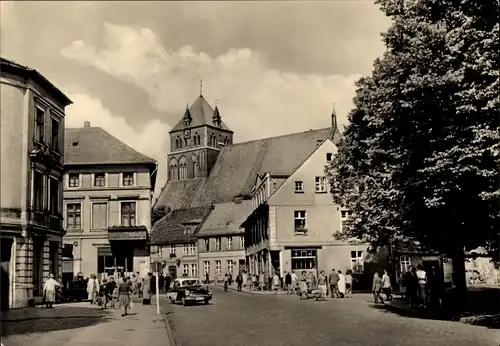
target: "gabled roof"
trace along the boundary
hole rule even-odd
[[[164,245],[195,242],[196,238],[196,235],[204,221],[211,211],[211,206],[206,207],[183,209],[174,210],[157,222],[153,227],[151,232],[150,243],[152,245]],[[185,230],[190,230],[191,232],[185,235]]]
[[[166,183],[157,200],[154,207],[165,206],[169,206],[173,210],[177,209],[190,208],[196,195],[206,182],[206,179],[202,178],[198,178],[194,179],[177,181],[170,181]]]
[[[253,208],[251,200],[244,200],[239,202],[232,202],[216,204],[204,223],[197,235],[198,237],[209,236],[223,235],[227,234],[244,233],[240,226],[243,221],[252,213]]]
[[[291,175],[324,140],[332,135],[332,128],[314,130],[230,145],[222,148],[216,162],[207,179],[200,182],[196,191],[189,191],[189,196],[183,193],[189,189],[191,183],[183,182],[169,181],[160,195],[156,205],[172,206],[170,204],[178,205],[178,198],[182,199],[182,208],[211,205],[211,204],[232,202],[234,197],[239,195],[251,196],[257,174],[267,173],[286,176]]]
[[[155,160],[140,153],[111,135],[100,127],[83,127],[81,128],[71,128],[65,129],[65,150],[64,155],[65,165],[87,164],[156,164]]]
[[[215,126],[212,119],[214,115],[214,110],[209,104],[204,97],[200,95],[195,101],[189,108],[189,113],[192,119],[192,120],[189,126],[185,126],[183,116],[177,124],[169,133],[173,132],[188,128],[204,125],[208,125]],[[227,131],[231,131],[224,122],[221,121],[220,128]]]
[[[51,94],[57,99],[61,101],[66,106],[71,105],[73,102],[58,88],[44,76],[36,70],[27,66],[24,66],[13,61],[2,57],[0,59],[0,71],[3,72],[11,73],[27,78],[31,79],[44,89]]]

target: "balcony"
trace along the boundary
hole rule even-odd
[[[49,228],[58,232],[63,230],[62,222],[64,218],[60,214],[45,210],[46,211],[34,210],[29,210],[29,220],[40,226]]]
[[[35,148],[28,153],[32,161],[36,161],[43,162],[45,165],[53,167],[63,168],[62,163],[62,155],[54,149],[50,149],[49,146],[41,142],[35,141],[34,144]]]

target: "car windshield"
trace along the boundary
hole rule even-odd
[[[201,284],[200,280],[192,279],[194,280],[184,280],[182,284],[184,285],[182,286],[201,286]]]

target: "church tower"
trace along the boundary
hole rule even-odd
[[[202,94],[202,90],[200,90],[200,95],[191,106],[187,106],[183,116],[173,129],[169,132],[170,136],[171,150],[167,156],[168,162],[168,181],[183,180],[208,177],[210,171],[217,159],[220,149],[224,146],[233,144],[233,132],[226,126],[222,120],[217,104],[215,104],[215,109],[211,107]]]

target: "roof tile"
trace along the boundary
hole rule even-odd
[[[155,160],[140,153],[119,140],[101,128],[97,127],[84,127],[82,128],[71,128],[65,129],[65,152],[64,154],[65,164],[131,164],[136,163],[149,164],[156,163]]]
[[[232,202],[216,204],[204,223],[197,235],[197,237],[229,234],[242,233],[245,231],[240,230],[240,225],[252,212],[253,208],[251,200],[244,200],[239,203]]]

